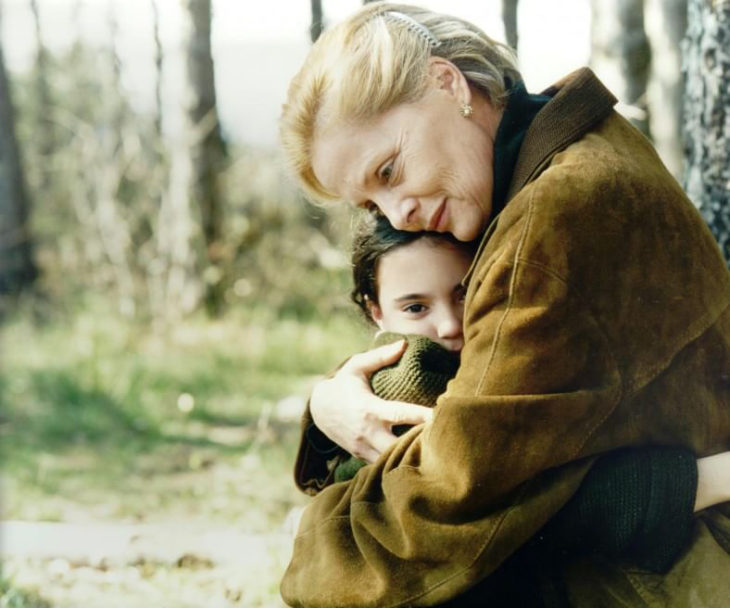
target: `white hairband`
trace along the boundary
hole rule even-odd
[[[432,34],[428,28],[411,17],[403,13],[396,11],[387,11],[380,14],[387,20],[398,21],[406,25],[407,29],[415,33],[424,39],[428,43],[431,48],[436,48],[442,43]]]

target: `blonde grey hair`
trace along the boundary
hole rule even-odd
[[[438,56],[451,62],[463,73],[470,85],[483,94],[492,105],[501,106],[505,103],[508,81],[515,82],[521,79],[514,54],[509,47],[492,39],[474,25],[464,20],[409,5],[378,2],[366,5],[347,19],[322,35],[312,48],[302,68],[291,82],[280,125],[281,142],[288,161],[307,195],[315,201],[324,202],[337,199],[317,179],[311,165],[312,143],[316,130],[328,125],[367,120],[399,104],[415,101],[426,92],[428,57]],[[393,17],[393,13],[404,15],[408,18]],[[414,27],[409,18],[424,29]]]

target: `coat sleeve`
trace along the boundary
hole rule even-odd
[[[560,276],[539,265],[521,261],[517,252],[476,275],[467,297],[466,342],[459,371],[439,401],[433,421],[404,435],[375,465],[361,469],[352,481],[328,487],[307,507],[295,545],[293,557],[280,587],[285,601],[293,606],[378,606],[433,605],[460,594],[496,569],[570,499],[590,467],[591,460],[577,458],[589,436],[611,412],[621,398],[621,379],[604,335],[581,299]]]

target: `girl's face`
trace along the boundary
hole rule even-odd
[[[464,309],[464,289],[461,282],[472,260],[469,255],[448,243],[423,238],[388,252],[379,259],[376,275],[379,301],[370,305],[371,316],[381,330],[423,335],[437,342],[451,351],[460,351],[464,342],[462,325]]]

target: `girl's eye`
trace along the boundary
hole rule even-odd
[[[420,314],[426,310],[426,305],[418,303],[414,303],[406,306],[402,311],[413,314]]]

